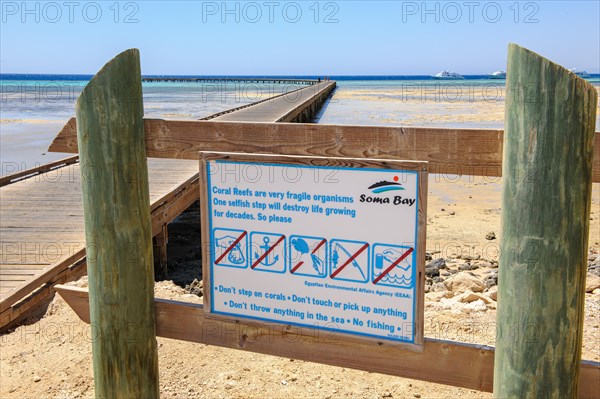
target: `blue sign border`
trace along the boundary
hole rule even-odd
[[[375,168],[371,168],[328,166],[320,166],[279,163],[272,163],[241,161],[234,161],[218,159],[216,160],[206,160],[208,209],[209,231],[213,232],[212,221],[213,216],[212,209],[212,201],[210,163],[225,164],[252,165],[288,167],[292,167],[304,169],[320,169],[351,170],[357,172],[365,171],[390,173],[415,174],[417,179],[415,198],[416,199],[415,206],[416,219],[414,235],[415,253],[418,249],[419,192],[420,188],[418,180],[419,172],[414,170]],[[210,313],[238,317],[262,321],[288,324],[301,327],[316,328],[324,330],[372,338],[387,339],[402,343],[409,343],[414,344],[415,339],[415,328],[412,329],[410,340],[393,337],[388,337],[381,335],[373,335],[349,330],[335,329],[307,324],[281,320],[264,318],[220,311],[216,311],[214,307],[214,270],[215,254],[212,250],[210,254],[211,264],[209,265],[210,271]],[[415,325],[417,303],[416,292],[416,284],[412,287],[413,307],[413,321],[411,324]],[[416,268],[417,267],[413,267],[413,278],[416,283]]]

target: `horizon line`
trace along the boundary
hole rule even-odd
[[[147,77],[160,77],[167,78],[171,77],[176,78],[194,77],[223,78],[231,77],[256,78],[280,78],[289,77],[294,78],[313,77],[317,78],[322,77],[406,77],[430,77],[435,76],[430,74],[280,74],[276,75],[272,74],[167,74],[164,73],[160,74],[141,74],[142,78]],[[46,76],[94,76],[94,73],[33,73],[11,72],[1,72],[0,77],[8,75],[25,76],[31,75]],[[491,75],[493,72],[488,73],[460,74],[464,77],[487,76]],[[585,71],[591,75],[600,75],[600,71],[596,72],[591,72],[582,69],[577,72]]]

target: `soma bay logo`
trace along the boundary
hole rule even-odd
[[[373,195],[361,194],[359,198],[360,202],[379,204],[385,204],[411,206],[415,205],[416,199],[414,198],[410,198],[400,195],[380,195],[382,194],[395,191],[402,191],[406,189],[398,181],[398,176],[394,176],[393,181],[382,180],[371,185],[368,188]]]

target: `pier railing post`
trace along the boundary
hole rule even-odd
[[[143,122],[143,109],[139,52],[134,48],[120,54],[104,66],[84,89],[77,102],[76,111],[84,212],[89,283],[95,392],[97,398],[158,398],[158,370],[153,285],[152,235],[150,214],[148,177]]]
[[[503,165],[502,223],[494,384],[494,397],[499,398],[576,398],[581,353],[587,252],[592,182],[592,157],[597,100],[596,90],[588,83],[567,70],[524,48],[511,44],[508,55],[507,88]]]

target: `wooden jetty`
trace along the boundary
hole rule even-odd
[[[142,77],[142,82],[148,83],[163,82],[176,82],[199,83],[222,83],[235,82],[246,83],[269,84],[283,84],[306,85],[318,84],[319,80],[307,79],[295,79],[273,78],[263,78],[241,77],[232,78],[228,77],[180,77],[174,76],[170,77],[164,76],[166,77]]]
[[[202,119],[203,120],[234,121],[259,122],[292,122],[299,123],[312,121],[316,113],[331,94],[336,86],[336,81],[328,81],[319,83],[262,100],[254,103],[218,113]]]
[[[0,219],[0,332],[20,322],[47,303],[54,295],[54,285],[77,279],[86,273],[84,225],[82,207],[80,167],[76,156],[0,178]],[[153,235],[155,239],[155,258],[158,257],[162,268],[166,267],[167,225],[199,198],[198,161],[159,159],[148,159]],[[335,87],[335,82],[330,81],[316,84],[231,110],[210,116],[214,120],[269,122],[290,121],[306,122],[311,120]],[[63,128],[64,132],[75,130],[75,119],[73,117]],[[50,151],[62,152],[56,145],[52,145]],[[94,171],[83,171],[92,178]]]

